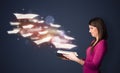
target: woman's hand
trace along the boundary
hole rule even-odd
[[[75,55],[76,54],[72,52],[68,54],[63,54],[63,56],[69,60],[75,61],[79,58]]]

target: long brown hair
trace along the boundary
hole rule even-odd
[[[94,49],[94,47],[99,41],[103,39],[107,40],[108,37],[107,30],[106,26],[103,19],[99,17],[94,17],[96,18],[92,18],[89,22],[89,25],[96,27],[98,31],[98,35],[99,37],[97,43],[94,45],[93,44],[95,43],[96,39],[92,42],[90,46],[92,47],[91,50],[92,52]]]

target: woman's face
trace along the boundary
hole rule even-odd
[[[91,25],[89,25],[89,31],[91,34],[91,36],[97,38],[98,36],[98,29],[95,27]]]

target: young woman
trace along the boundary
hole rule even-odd
[[[83,65],[83,73],[100,73],[100,70],[99,69],[102,61],[107,49],[107,36],[108,38],[107,33],[106,27],[102,18],[98,17],[96,17],[92,19],[89,21],[89,31],[91,34],[91,35],[94,39],[91,43],[89,47],[87,48],[86,53],[86,57],[85,59],[81,59],[74,55],[76,54],[72,53],[68,55],[69,54],[62,55],[65,57],[69,60],[75,61],[76,62],[80,64],[81,65]]]

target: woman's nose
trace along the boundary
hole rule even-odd
[[[89,32],[91,33],[90,29]]]

